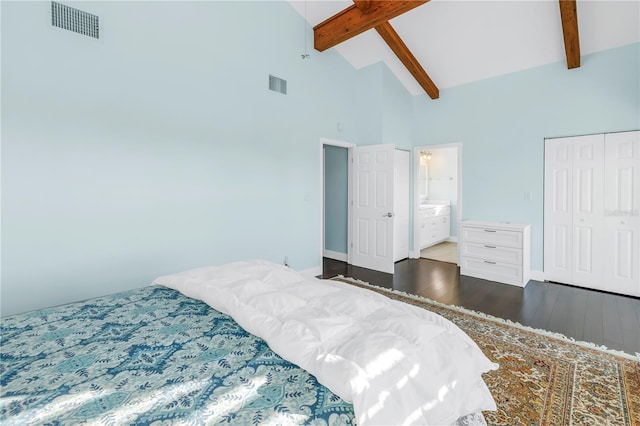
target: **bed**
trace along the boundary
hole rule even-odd
[[[359,418],[350,397],[342,398],[328,388],[341,387],[325,377],[320,380],[306,370],[316,371],[322,378],[322,368],[312,366],[304,369],[280,356],[271,349],[282,345],[269,336],[260,339],[260,325],[269,322],[255,313],[234,319],[225,311],[238,300],[235,295],[224,302],[219,288],[231,288],[246,292],[248,287],[278,282],[296,283],[295,288],[308,283],[334,295],[333,289],[347,284],[306,278],[286,268],[266,262],[256,261],[194,270],[159,278],[151,286],[73,304],[2,318],[0,358],[0,421],[6,424],[73,424],[97,422],[107,424],[300,424],[325,425],[375,424],[375,418]],[[457,417],[455,424],[486,424],[479,409]],[[294,338],[291,343],[298,355],[305,352],[300,339]],[[262,293],[252,299],[260,305],[269,300],[269,294]],[[349,382],[348,376],[332,371],[338,382]],[[361,291],[368,298],[370,291],[358,289],[348,299],[358,298]],[[302,311],[313,311],[312,304],[306,304]],[[230,279],[240,271],[240,278]],[[344,396],[345,389],[336,391]],[[284,357],[296,359],[296,354]],[[210,293],[212,286],[219,290]]]

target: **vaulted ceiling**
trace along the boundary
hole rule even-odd
[[[572,1],[561,11],[562,0],[469,1],[441,0],[402,2],[372,0],[344,1],[289,1],[315,30],[315,45],[321,50],[336,49],[356,68],[361,68],[383,60],[412,95],[427,93],[433,98],[437,98],[437,90],[564,60],[570,69],[579,66],[575,49],[578,48],[582,56],[599,51],[640,41],[640,1],[578,0],[576,5],[579,40],[571,40]],[[320,31],[327,31],[327,19],[346,13],[352,14],[346,18],[337,16],[339,25],[349,21],[347,32],[364,28],[358,20],[377,19],[362,32],[344,40],[335,40]],[[323,54],[316,50],[309,52],[311,56]],[[406,3],[400,7],[393,3]]]

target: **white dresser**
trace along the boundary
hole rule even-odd
[[[530,224],[516,224],[501,222],[486,222],[469,220],[461,222],[460,235],[459,241],[461,274],[513,285],[524,287],[530,278]]]

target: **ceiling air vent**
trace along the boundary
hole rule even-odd
[[[51,2],[51,7],[52,25],[64,29],[98,39],[99,37],[99,20],[98,16],[55,2]]]
[[[276,77],[272,75],[269,75],[269,90],[275,91],[286,95],[287,93],[287,81],[283,79]]]

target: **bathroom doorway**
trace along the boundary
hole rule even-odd
[[[414,149],[415,173],[415,196],[414,226],[414,253],[423,258],[451,263],[459,264],[459,257],[457,244],[459,223],[461,216],[461,144],[436,145],[418,147]]]

